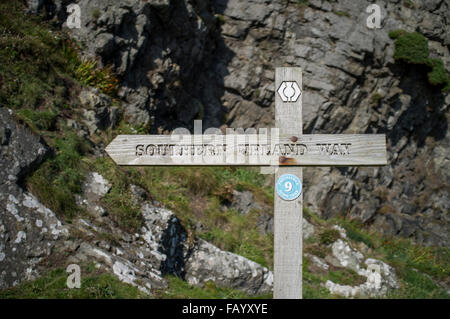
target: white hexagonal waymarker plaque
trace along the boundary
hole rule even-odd
[[[278,93],[283,102],[296,102],[300,96],[301,94],[301,90],[296,81],[284,81],[280,86],[278,90]]]

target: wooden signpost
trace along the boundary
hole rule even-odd
[[[161,135],[119,135],[107,146],[106,151],[118,165],[170,165],[174,166],[185,165],[199,166],[204,165],[212,165],[227,166],[231,165],[270,166],[277,166],[274,211],[274,298],[283,299],[302,299],[302,166],[378,166],[387,164],[386,147],[386,136],[381,134],[346,134],[336,135],[328,134],[302,135],[302,72],[300,68],[276,68],[275,119],[276,128],[272,129],[269,135],[266,129],[257,134],[236,134],[233,129],[228,129],[225,135],[219,134],[197,135],[183,134]]]

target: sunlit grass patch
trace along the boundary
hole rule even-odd
[[[150,298],[150,296],[142,292],[136,287],[122,282],[116,277],[110,274],[98,272],[92,264],[82,266],[81,273],[81,287],[71,289],[67,287],[67,279],[70,274],[63,268],[54,269],[45,274],[41,277],[33,281],[29,281],[12,288],[0,290],[0,299],[125,299]]]
[[[227,288],[218,287],[212,282],[208,282],[204,284],[204,287],[197,287],[189,285],[187,282],[177,277],[168,276],[169,286],[168,290],[162,290],[156,293],[157,298],[187,299],[268,299],[272,298],[272,294],[258,295],[249,295],[239,290]]]
[[[26,185],[39,200],[43,204],[54,211],[55,213],[69,221],[80,212],[80,208],[76,205],[74,195],[81,192],[81,187],[84,177],[85,165],[82,160],[83,156],[87,151],[88,147],[74,132],[69,132],[65,135],[54,139],[55,154],[48,159],[35,171],[27,179]]]

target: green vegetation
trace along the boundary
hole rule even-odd
[[[16,1],[7,1],[0,4],[0,72],[1,76],[0,103],[14,109],[28,108],[34,110],[38,108],[48,110],[60,110],[65,108],[67,104],[72,104],[71,90],[75,87],[77,81],[87,85],[96,86],[108,94],[114,95],[117,85],[117,80],[109,67],[101,69],[96,67],[96,62],[79,58],[79,49],[64,33],[51,28],[49,24],[41,21],[39,17],[29,15],[25,15],[22,2]]]
[[[349,239],[355,242],[362,242],[367,246],[371,248],[375,248],[374,237],[377,234],[367,232],[363,224],[355,220],[351,221],[343,218],[337,218],[329,221],[334,222],[344,228]]]
[[[326,274],[321,274],[315,273],[310,271],[310,260],[304,256],[303,259],[303,299],[321,299],[340,298],[337,296],[331,295],[327,288],[324,285],[324,284],[328,278]]]
[[[60,216],[64,216],[68,222],[80,211],[75,202],[74,194],[80,193],[81,189],[81,185],[84,178],[82,156],[86,153],[87,147],[85,143],[74,133],[70,132],[59,138],[55,138],[52,142],[56,152],[56,155],[45,162],[28,178],[27,185],[31,192],[37,196],[40,201]]]
[[[143,221],[138,206],[134,201],[129,186],[131,182],[131,176],[136,176],[137,174],[135,169],[131,168],[127,170],[124,170],[118,167],[112,160],[104,158],[96,158],[90,167],[104,176],[112,183],[112,187],[110,191],[102,200],[109,213],[118,226],[132,232],[136,232],[141,227]]]
[[[299,5],[304,6],[308,6],[309,4],[309,0],[296,0],[296,3]]]
[[[336,10],[338,11],[334,11],[332,12],[339,16],[342,16],[350,18],[350,14],[348,12],[342,11]]]
[[[390,293],[386,298],[450,298],[449,294],[436,283],[448,281],[450,269],[450,252],[448,248],[426,247],[413,243],[410,239],[382,236],[374,232],[367,231],[363,224],[340,217],[325,221],[308,210],[307,215],[315,224],[328,229],[333,225],[337,224],[344,228],[351,244],[363,243],[371,249],[370,257],[379,259],[394,267],[400,284],[400,288]],[[304,290],[305,298],[330,298],[329,293],[319,286],[327,280],[342,284],[357,285],[361,283],[362,278],[356,274],[342,269],[331,269],[327,272],[317,273],[310,273],[310,261],[304,257]],[[317,243],[324,232],[322,232],[305,242],[305,251],[322,258],[330,252],[323,251]]]
[[[15,1],[9,1],[0,3],[0,72],[1,76],[0,103],[14,109],[28,107],[32,109],[39,107],[60,107],[60,100],[54,96],[54,92],[59,87],[64,86],[64,74],[68,72],[62,52],[57,50],[58,42],[36,17],[25,17],[22,11],[22,5]]]
[[[413,269],[404,269],[399,275],[401,279],[402,288],[398,290],[391,292],[386,298],[407,299],[449,299],[450,295],[442,288],[437,286],[435,282],[432,278],[425,274],[419,272]]]
[[[92,17],[96,20],[98,20],[101,15],[101,13],[99,9],[94,9],[92,12]]]
[[[378,106],[379,103],[382,98],[383,98],[381,94],[377,93],[374,93],[370,98],[370,104],[373,106]]]
[[[47,23],[32,15],[25,15],[22,2],[17,1],[9,1],[0,3],[0,103],[14,110],[17,117],[25,123],[34,131],[44,137],[46,141],[56,152],[36,171],[27,179],[27,187],[48,207],[69,220],[78,214],[79,210],[75,204],[74,194],[79,193],[84,174],[87,169],[85,162],[91,148],[75,132],[65,126],[64,119],[67,115],[71,117],[76,116],[77,100],[75,95],[83,84],[97,87],[112,96],[117,88],[117,80],[109,68],[98,69],[94,61],[80,60],[77,46],[63,33],[54,29]]]
[[[245,217],[234,211],[231,211],[222,215],[224,220],[220,223],[224,224],[222,227],[218,226],[213,227],[210,231],[200,232],[198,235],[204,239],[215,244],[221,248],[243,256],[263,265],[264,267],[272,268],[273,250],[272,252],[273,242],[273,236],[261,236],[255,226],[255,222],[256,214],[250,213],[252,216]],[[233,228],[228,231],[223,229],[223,226]]]
[[[338,230],[334,229],[327,229],[322,232],[321,233],[319,237],[320,241],[321,244],[326,245],[332,244],[334,242],[341,237]]]
[[[35,280],[25,282],[15,287],[7,289],[0,290],[0,299],[144,299],[153,298],[176,299],[257,299],[263,298],[266,299],[272,298],[272,294],[254,296],[248,295],[242,291],[226,288],[217,287],[211,282],[207,282],[202,288],[192,286],[183,280],[179,278],[171,276],[166,277],[169,284],[168,288],[163,290],[155,290],[153,295],[151,296],[141,291],[136,287],[126,283],[121,282],[118,278],[113,275],[98,271],[93,264],[82,266],[81,273],[81,288],[68,289],[66,282],[69,274],[63,268],[58,268],[51,270],[41,277]]]
[[[114,96],[117,90],[117,86],[118,80],[115,76],[110,65],[106,67],[101,69],[97,68],[97,61],[94,60],[82,59],[77,64],[74,69],[74,73],[77,79],[83,84],[89,86],[96,87],[103,91],[104,93],[109,95]]]
[[[215,16],[220,25],[222,25],[226,23],[226,19],[225,16],[224,16],[220,14],[215,14]]]
[[[416,6],[412,0],[403,0],[403,5],[406,7],[411,9],[415,9],[416,7]]]
[[[108,210],[117,221],[119,225],[129,229],[138,229],[140,224],[140,212],[133,202],[129,187],[131,183],[136,184],[150,191],[151,198],[160,202],[163,206],[173,210],[191,235],[195,235],[211,242],[221,248],[241,255],[271,268],[273,255],[273,237],[269,235],[261,235],[256,228],[258,213],[251,210],[247,215],[242,215],[232,209],[223,209],[224,204],[232,200],[233,190],[249,190],[253,192],[256,200],[262,204],[273,205],[273,188],[264,186],[266,176],[259,174],[257,169],[252,168],[182,167],[157,167],[123,168],[118,167],[108,158],[96,158],[91,167],[110,181],[113,187],[103,200]],[[198,222],[202,227],[198,228]]]
[[[426,64],[428,59],[429,54],[428,43],[427,39],[422,35],[420,33],[414,32],[409,33],[402,30],[394,30],[389,33],[389,35],[392,39],[396,39],[395,44],[395,49],[394,58],[397,60],[402,60],[408,63],[415,64]]]
[[[0,299],[94,299],[125,299],[148,298],[150,297],[133,286],[122,282],[115,276],[97,271],[93,264],[81,268],[81,288],[69,289],[66,284],[67,278],[69,274],[62,268],[53,269],[43,276],[33,281],[25,282],[13,288],[2,290],[0,292]]]
[[[30,109],[22,109],[17,112],[17,115],[35,131],[42,130],[52,131],[55,127],[57,116],[57,112],[50,110],[39,111],[35,111]]]
[[[349,269],[341,269],[343,270],[329,271],[328,275],[328,279],[336,283],[343,285],[352,285],[354,286],[362,284],[366,282],[367,278],[359,275],[354,271]]]
[[[428,73],[428,77],[429,81],[432,85],[439,85],[446,84],[446,86],[443,90],[449,90],[450,88],[450,80],[448,76],[442,60],[440,59],[430,59],[428,60],[428,64],[432,69],[432,71]]]
[[[428,80],[430,84],[438,86],[443,86],[443,92],[446,92],[450,90],[450,79],[445,68],[442,60],[429,58],[428,40],[424,36],[416,32],[407,32],[403,30],[394,30],[389,33],[390,38],[395,39],[395,46],[394,59],[398,61],[402,61],[410,64],[423,65],[428,67],[432,70],[428,74]]]
[[[413,244],[411,241],[401,238],[395,239],[387,239],[383,240],[378,250],[383,253],[393,266],[401,272],[407,274],[410,270],[415,269],[422,273],[438,280],[448,279],[450,268],[450,254],[449,250],[445,248],[429,247],[425,247]]]
[[[267,299],[272,298],[271,294],[255,296],[248,295],[241,291],[225,288],[217,287],[214,283],[210,282],[205,283],[204,287],[202,288],[192,286],[180,278],[170,276],[165,278],[167,278],[169,282],[169,286],[168,290],[156,292],[156,297],[159,298],[188,299],[261,299],[259,298]]]

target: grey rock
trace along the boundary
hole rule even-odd
[[[231,17],[238,20],[253,21],[262,21],[270,14],[274,7],[262,0],[252,0],[243,2],[239,0],[214,0],[214,5],[217,11],[222,13],[227,16]]]
[[[240,38],[244,36],[246,34],[251,23],[246,21],[242,21],[236,20],[238,21],[232,21],[231,23],[227,23],[227,21],[222,27],[222,34],[226,36],[232,36],[230,37]]]
[[[27,11],[30,13],[32,13],[36,14],[41,12],[44,6],[45,0],[28,0],[28,7]]]
[[[131,184],[130,186],[130,190],[132,194],[135,204],[141,203],[147,199],[147,194],[146,190],[141,187],[137,185]]]
[[[364,256],[359,252],[353,249],[345,242],[341,239],[339,239],[333,243],[331,248],[333,256],[337,259],[342,267],[348,268],[353,270],[357,272],[360,270],[360,264]]]
[[[150,122],[151,124],[151,116],[148,110],[139,107],[134,104],[128,104],[125,108],[124,114],[124,118],[128,121],[126,122],[136,125],[140,125],[147,126]]]
[[[126,103],[124,118],[132,124],[145,126],[155,124],[155,130],[166,122],[160,115],[169,114],[180,114],[175,118],[179,125],[191,122],[199,112],[191,112],[192,105],[187,101],[196,98],[209,109],[202,111],[206,118],[213,116],[218,117],[217,110],[220,103],[219,89],[213,87],[213,91],[206,94],[201,90],[210,80],[212,53],[216,45],[213,39],[217,30],[216,19],[207,2],[189,3],[185,1],[128,1],[119,3],[113,0],[105,0],[94,2],[87,0],[77,1],[83,15],[82,25],[81,29],[69,29],[70,34],[85,47],[83,54],[89,58],[94,58],[100,62],[100,66],[112,65],[115,72],[123,79],[119,93]],[[55,0],[59,9],[56,15],[65,27],[66,8],[67,2]],[[100,12],[99,16],[93,13]]]
[[[263,214],[258,215],[257,222],[257,226],[259,233],[263,235],[268,234],[273,234],[274,232],[274,225],[273,216],[269,215],[265,213],[261,213]]]
[[[91,88],[89,89],[84,89],[80,92],[79,97],[80,102],[83,107],[89,109],[93,109],[95,108],[108,106],[111,104],[111,100],[107,95],[100,93],[99,93],[98,89]]]
[[[96,172],[90,172],[86,177],[85,181],[82,186],[83,195],[90,200],[98,200],[105,196],[109,191],[111,189],[111,185],[109,181],[108,181],[101,175]]]
[[[314,235],[315,231],[315,230],[314,226],[310,223],[304,218],[303,219],[302,223],[303,235],[303,239],[307,239]]]
[[[310,2],[309,0],[309,5],[313,8],[320,9],[326,11],[330,11],[332,10],[332,6],[328,1],[318,0],[311,0]]]
[[[169,210],[158,208],[146,203],[141,209],[145,222],[145,227],[142,231],[142,236],[148,247],[155,249],[162,256],[156,268],[160,269],[162,274],[168,274],[183,275],[187,282],[193,285],[201,285],[208,281],[212,281],[218,286],[235,288],[243,290],[251,294],[259,294],[269,292],[272,288],[273,274],[266,268],[241,256],[226,252],[203,240],[197,239],[193,247],[186,244],[187,234],[177,217]]]
[[[97,89],[83,89],[79,95],[79,99],[81,104],[84,108],[83,113],[83,117],[84,123],[87,127],[91,135],[98,133],[99,130],[103,130],[107,128],[113,128],[117,124],[118,118],[118,107],[111,107],[111,99],[107,95],[99,93]]]
[[[398,280],[394,268],[379,260],[369,258],[364,261],[366,268],[361,264],[364,257],[360,252],[352,248],[346,243],[340,239],[331,245],[334,259],[328,259],[334,266],[348,268],[367,278],[366,282],[358,286],[340,285],[329,280],[325,283],[325,287],[333,294],[341,295],[347,298],[362,297],[364,298],[385,296],[388,292],[399,288]],[[338,260],[339,266],[333,261]]]
[[[115,39],[113,34],[107,33],[102,33],[98,35],[97,34],[95,46],[96,46],[95,52],[98,54],[102,56],[109,56],[114,52],[115,44]]]
[[[142,291],[146,293],[150,293],[150,289],[161,288],[166,288],[167,284],[158,270],[153,268],[151,264],[147,263],[138,263],[138,265],[130,261],[130,258],[139,258],[140,257],[145,258],[138,247],[127,247],[128,253],[125,258],[121,256],[125,254],[120,249],[116,248],[112,253],[103,249],[91,245],[87,243],[82,243],[75,256],[71,257],[70,262],[75,263],[79,263],[87,260],[91,261],[96,261],[99,267],[110,271],[119,278],[118,279],[126,283],[136,286]],[[133,257],[132,253],[136,253]]]
[[[164,274],[171,273],[169,274],[181,275],[184,269],[185,259],[189,253],[189,249],[186,244],[187,234],[177,217],[170,210],[155,207],[146,202],[141,209],[142,214],[145,221],[145,228],[142,230],[143,238],[148,245],[159,253],[165,255],[161,259],[158,268]]]
[[[185,277],[188,283],[199,286],[210,280],[220,287],[227,287],[238,288],[252,294],[261,294],[271,292],[273,284],[273,273],[266,268],[241,256],[228,252],[224,252],[206,241],[199,239],[194,250],[186,264],[186,273]]]
[[[89,172],[86,176],[81,188],[82,188],[82,195],[75,194],[75,201],[78,206],[83,207],[95,217],[96,217],[101,221],[103,217],[109,215],[102,205],[101,200],[109,191],[112,185],[99,174],[95,172]]]
[[[259,210],[261,209],[261,205],[258,204],[255,200],[253,194],[249,191],[244,190],[246,191],[233,191],[233,197],[232,202],[230,208],[232,208],[236,209],[239,213],[244,214],[244,215],[249,213],[252,209]]]
[[[1,127],[0,130],[0,145],[4,145],[8,143],[11,132],[7,127]]]
[[[315,266],[325,271],[329,269],[330,266],[329,266],[325,260],[321,258],[311,254],[305,253],[304,256],[308,257],[312,261]]]
[[[2,182],[0,186],[0,240],[0,289],[18,285],[21,281],[36,279],[41,273],[38,263],[44,258],[50,255],[53,249],[62,243],[69,233],[67,228],[63,225],[52,211],[41,204],[33,195],[21,188],[20,184],[22,179],[39,165],[50,151],[39,136],[34,135],[30,130],[16,123],[12,111],[4,107],[0,107],[0,126],[3,130],[4,137],[0,146],[0,178]]]

